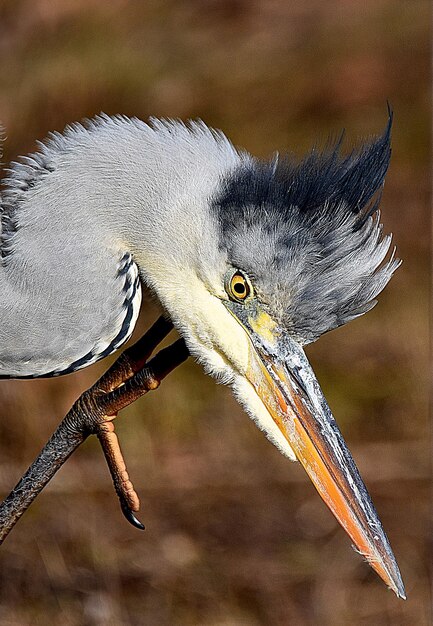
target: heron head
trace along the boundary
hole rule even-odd
[[[215,230],[210,237],[204,237],[196,259],[194,292],[190,293],[189,314],[178,319],[178,325],[192,351],[211,372],[231,384],[237,397],[259,426],[286,455],[301,462],[322,497],[349,535],[357,548],[396,594],[404,598],[404,590],[397,564],[370,498],[341,435],[303,350],[303,345],[315,340],[321,335],[363,314],[374,306],[375,298],[388,282],[400,262],[392,257],[385,261],[391,240],[391,235],[382,236],[378,207],[380,192],[389,163],[391,116],[383,134],[344,157],[340,155],[340,142],[321,151],[314,150],[301,161],[275,158],[266,163],[247,157],[223,179],[209,205]]]

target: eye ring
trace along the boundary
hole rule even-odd
[[[226,286],[226,290],[230,298],[238,302],[243,302],[249,297],[253,294],[253,289],[251,284],[248,278],[244,273],[237,269],[231,276],[228,281]]]

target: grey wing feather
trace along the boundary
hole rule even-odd
[[[113,325],[113,335],[99,340],[97,344],[84,354],[65,367],[53,370],[43,376],[56,376],[74,372],[96,362],[101,359],[113,353],[130,338],[136,323],[139,314],[142,296],[141,291],[141,284],[138,269],[129,253],[125,253],[122,258],[119,267],[118,276],[124,280],[122,291],[124,295],[124,300],[122,304],[122,315],[117,319],[117,323]]]
[[[63,282],[63,288],[74,289],[73,297],[62,300],[58,290],[59,277],[55,282],[57,289],[56,298],[49,290],[48,284],[41,284],[42,298],[36,298],[34,294],[26,293],[25,302],[20,304],[16,288],[10,291],[10,298],[6,288],[1,290],[6,297],[0,307],[2,314],[2,324],[0,328],[0,378],[32,378],[57,376],[73,372],[97,361],[114,352],[131,337],[140,310],[142,294],[138,268],[130,254],[126,251],[115,264],[116,269],[113,276],[90,276],[87,280],[81,276],[74,281],[70,267]],[[41,323],[44,315],[46,323]],[[75,300],[75,306],[70,305]]]

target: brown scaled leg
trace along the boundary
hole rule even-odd
[[[143,369],[152,353],[173,328],[172,323],[161,316],[144,335],[134,344],[124,351],[108,370],[101,377],[94,385],[92,389],[96,392],[101,392],[105,393],[113,391],[136,373]]]

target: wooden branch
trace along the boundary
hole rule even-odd
[[[117,455],[117,438],[105,437],[107,444],[104,449],[104,432],[115,430],[106,426],[120,410],[130,404],[150,390],[157,388],[162,380],[190,355],[182,339],[162,350],[147,363],[150,354],[172,328],[170,323],[160,318],[148,332],[133,346],[124,352],[103,376],[77,400],[45,446],[11,493],[0,505],[0,544],[40,492],[69,457],[85,440],[91,434],[97,434],[103,446],[104,452],[124,514],[135,525],[142,526],[130,511],[134,502],[128,496],[129,485],[124,473],[127,469],[122,466],[123,457]]]

